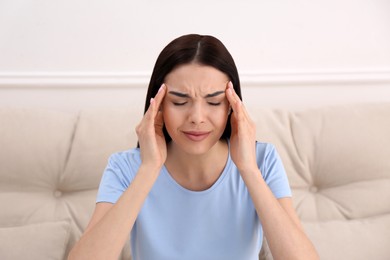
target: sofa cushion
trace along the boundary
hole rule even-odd
[[[57,222],[53,222],[39,223],[21,226],[11,227],[0,227],[0,259],[32,259],[53,260],[57,259],[60,260],[65,259],[65,252],[69,237],[70,231],[70,226],[68,221],[59,221]]]
[[[142,116],[142,111],[130,108],[123,109],[100,109],[84,110],[80,112],[66,112],[51,110],[27,108],[0,108],[0,204],[3,208],[0,218],[0,225],[18,226],[45,221],[53,221],[61,219],[70,219],[71,231],[68,246],[65,250],[66,254],[78,239],[86,226],[92,214],[94,208],[98,185],[110,154],[116,151],[127,149],[136,145],[136,138],[134,127]],[[123,258],[129,258],[129,246],[123,252]]]
[[[109,157],[112,153],[130,148],[136,146],[137,142],[137,137],[135,131],[135,127],[142,118],[142,109],[131,107],[124,108],[96,109],[87,109],[80,112],[75,130],[68,161],[59,182],[61,189],[67,191],[67,195],[64,199],[66,203],[68,210],[75,219],[76,224],[72,233],[70,244],[72,247],[88,223],[95,204],[98,187]],[[128,241],[122,252],[120,259],[130,259],[130,246]]]
[[[0,205],[2,205],[2,211],[0,215],[0,226],[22,226],[30,224],[67,219],[72,220],[71,225],[75,231],[71,235],[74,241],[80,234],[78,223],[78,217],[73,205],[67,199],[73,197],[61,189],[60,179],[68,160],[74,132],[77,122],[77,113],[64,112],[53,110],[26,108],[0,108]],[[96,192],[87,191],[81,193],[76,200],[80,208],[93,210],[93,202]],[[86,200],[88,193],[92,195],[90,200]]]
[[[250,107],[249,111],[257,126],[257,139],[273,143],[280,154],[287,172],[292,189],[294,205],[300,218],[303,222],[309,236],[320,252],[321,259],[372,259],[385,259],[390,255],[386,244],[389,239],[389,218],[374,218],[390,213],[390,137],[390,103],[384,104],[355,104],[308,109],[299,111],[267,109],[258,107]],[[264,248],[266,259],[272,259],[267,248]]]
[[[61,184],[63,189],[72,190],[77,190],[96,189],[99,185],[102,173],[108,162],[108,158],[112,153],[130,148],[136,146],[137,142],[135,128],[142,116],[142,111],[135,112],[134,109],[125,108],[119,109],[110,108],[112,109],[100,109],[84,110],[80,112],[76,129],[75,128],[73,143],[69,155],[69,159],[67,164],[61,177]]]
[[[304,223],[304,227],[308,235],[316,247],[322,260],[346,259],[363,260],[369,259],[384,260],[389,259],[390,253],[389,240],[390,242],[390,234],[389,230],[390,226],[390,215],[388,214],[383,216],[358,220],[343,221],[337,220],[324,222]]]
[[[0,131],[0,170],[1,174],[0,187],[1,191],[8,190],[26,190],[35,191],[51,188],[57,184],[60,176],[64,169],[70,149],[74,130],[76,123],[77,115],[73,113],[36,109],[0,108],[0,120],[1,124]]]
[[[390,212],[390,149],[390,104],[355,104],[350,105],[309,109],[302,111],[271,110],[255,108],[250,111],[255,119],[257,126],[258,139],[274,143],[284,163],[292,189],[294,202],[298,213],[303,221],[322,221],[356,219],[365,218],[385,214]]]

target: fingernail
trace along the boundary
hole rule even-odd
[[[228,84],[229,88],[232,88],[233,90],[233,85],[231,81],[230,80]]]
[[[164,88],[165,84],[163,83],[160,87],[158,91],[159,92]]]
[[[150,104],[152,104],[154,102],[154,98],[151,98],[150,100]]]

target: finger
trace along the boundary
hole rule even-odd
[[[156,117],[157,113],[158,112],[163,99],[165,95],[165,91],[166,87],[165,84],[162,84],[157,93],[155,97],[150,99],[150,104],[148,109],[145,114],[146,117],[152,119],[153,119]]]
[[[248,120],[250,120],[250,118],[249,114],[247,110],[242,102],[242,101],[235,91],[233,87],[233,85],[231,81],[228,84],[228,88],[230,88],[233,96],[234,100],[233,102],[238,104],[240,105],[236,107],[236,112],[238,110],[243,113]]]
[[[230,80],[227,85],[226,91],[226,95],[229,102],[231,106],[236,106],[236,104],[241,102],[241,101],[238,96],[235,92],[232,84]]]
[[[233,86],[231,82],[229,82],[227,86],[226,95],[229,102],[233,110],[234,113],[235,111],[235,115],[238,119],[239,118],[246,114],[242,112],[242,102],[240,98],[235,92]]]
[[[161,128],[162,129],[164,124],[163,115],[162,111],[158,111],[154,121],[154,123],[157,128]]]
[[[155,104],[158,109],[160,108],[161,104],[166,92],[166,86],[164,82],[160,87],[154,99],[155,100]]]

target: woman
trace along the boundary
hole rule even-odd
[[[274,147],[270,144],[255,142],[255,127],[241,101],[240,84],[237,70],[233,59],[223,44],[213,36],[185,35],[174,40],[165,47],[158,57],[151,78],[146,100],[144,117],[136,128],[139,142],[138,148],[118,153],[111,156],[100,185],[95,211],[85,232],[70,254],[68,259],[117,259],[130,233],[133,259],[181,259],[257,259],[265,234],[274,259],[318,259],[315,249],[304,233],[292,204],[290,187],[282,163]]]

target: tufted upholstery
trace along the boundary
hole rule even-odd
[[[294,204],[308,234],[319,251],[322,259],[386,259],[390,254],[390,104],[365,104],[311,109],[299,111],[273,110],[257,107],[248,108],[257,126],[258,140],[274,143],[281,156],[293,190]],[[1,108],[0,113],[0,204],[2,209],[0,215],[0,240],[1,229],[26,226],[32,224],[61,221],[69,224],[69,236],[64,235],[63,245],[65,252],[59,259],[64,258],[87,224],[93,210],[98,185],[109,155],[113,152],[130,148],[136,144],[135,126],[141,118],[142,110],[138,108],[87,110],[75,113],[32,109],[21,109]],[[130,253],[128,245],[121,258],[126,259]],[[264,255],[270,255],[265,249]]]
[[[390,253],[390,104],[364,105],[329,107],[302,111],[300,112],[252,110],[258,129],[258,138],[275,144],[283,160],[293,192],[295,206],[307,232],[319,251],[322,259],[389,259]]]

